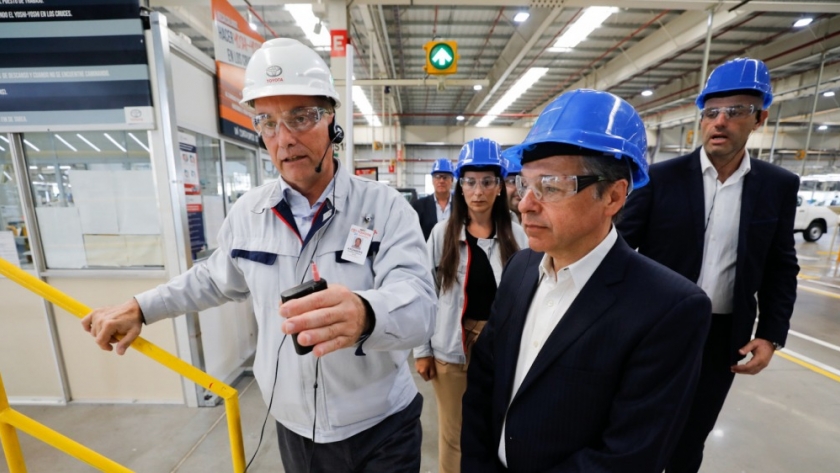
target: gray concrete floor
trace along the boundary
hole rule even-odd
[[[758,376],[738,376],[714,431],[707,442],[703,473],[835,473],[840,471],[840,382],[777,356],[766,370]],[[122,464],[138,472],[219,472],[232,471],[224,407],[193,409],[177,406],[133,405],[90,405],[72,404],[66,407],[16,406],[17,410]],[[801,357],[806,357],[840,373],[840,351],[817,343],[805,337],[813,337],[836,347],[840,345],[840,278],[835,277],[837,252],[829,253],[830,233],[815,243],[807,243],[797,234],[797,249],[802,269],[797,301],[791,327],[787,349]],[[29,473],[90,472],[94,469],[21,433],[20,438]],[[249,459],[256,448],[266,410],[252,378],[246,377],[239,384],[242,425],[246,454]],[[417,383],[425,399],[422,421],[424,432],[421,472],[437,473],[437,414],[431,385],[417,378]],[[261,446],[249,472],[282,472],[273,423],[269,420]],[[0,473],[9,471],[0,451]]]

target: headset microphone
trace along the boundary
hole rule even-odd
[[[322,165],[326,155],[330,147],[334,144],[338,144],[342,142],[344,138],[344,132],[342,128],[335,122],[335,118],[334,118],[328,129],[330,139],[330,143],[326,148],[323,154],[321,159],[315,169],[316,174],[322,172]]]
[[[315,168],[315,173],[320,173],[322,170],[322,165],[328,150],[332,145],[333,147],[333,143],[331,140],[330,144],[326,147],[321,159],[318,164]]]

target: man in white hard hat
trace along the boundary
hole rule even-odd
[[[340,105],[327,64],[314,51],[295,40],[282,38],[265,42],[248,63],[242,102],[255,106],[255,127],[282,177],[245,194],[232,208],[219,233],[219,248],[208,260],[165,284],[137,296],[121,306],[97,309],[81,321],[103,349],[123,354],[145,324],[252,296],[259,329],[254,374],[277,425],[278,443],[286,472],[419,471],[422,402],[407,365],[408,350],[430,338],[434,324],[435,295],[423,237],[415,211],[393,188],[351,175],[333,158],[333,144],[341,141],[344,132],[335,124],[335,107]],[[315,266],[327,282],[326,290],[281,303],[281,293],[307,281],[319,280]],[[362,251],[345,250],[359,237]],[[300,348],[312,348],[312,354],[297,355]],[[286,336],[296,335],[297,348]],[[118,343],[114,335],[125,335]]]

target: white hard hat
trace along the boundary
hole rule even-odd
[[[325,62],[315,51],[296,40],[289,38],[278,38],[267,41],[252,55],[245,72],[245,83],[242,93],[243,97],[240,103],[246,103],[258,98],[283,95],[325,96],[334,100],[336,108],[341,105],[334,84],[333,79],[329,68]]]

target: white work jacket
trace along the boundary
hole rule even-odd
[[[465,364],[466,360],[464,349],[463,316],[466,309],[466,276],[469,270],[472,255],[466,239],[466,231],[462,228],[459,240],[459,262],[456,281],[450,288],[441,288],[437,277],[438,303],[434,334],[422,345],[414,348],[414,357],[419,358],[433,356],[437,359],[450,363]],[[501,258],[501,250],[496,236],[490,239],[478,239],[478,247],[485,252],[493,271],[497,287],[500,281],[505,262]],[[439,222],[433,229],[427,242],[429,262],[436,270],[439,266],[442,255],[447,222]],[[528,248],[528,239],[521,226],[516,223],[512,223],[513,236],[520,249]]]
[[[219,248],[204,262],[154,289],[136,296],[147,323],[189,312],[196,312],[230,301],[241,301],[252,295],[258,330],[254,373],[267,405],[271,399],[272,383],[277,376],[271,413],[287,429],[311,439],[314,413],[315,356],[297,356],[290,336],[283,344],[276,376],[278,349],[284,336],[281,330],[282,317],[278,313],[281,292],[311,279],[310,261],[314,260],[327,284],[342,284],[368,301],[375,314],[375,330],[362,344],[323,356],[318,377],[316,442],[325,443],[343,440],[365,430],[407,407],[418,393],[407,364],[408,351],[429,338],[433,330],[436,299],[424,239],[416,213],[402,196],[386,185],[350,175],[338,165],[334,188],[315,218],[308,236],[299,236],[288,206],[283,199],[279,180],[250,190],[233,205],[218,234]],[[376,230],[363,266],[340,258],[352,224]]]

